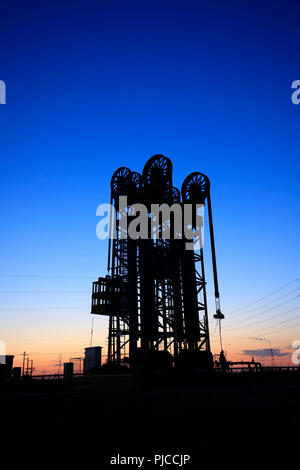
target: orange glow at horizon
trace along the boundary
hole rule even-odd
[[[63,373],[63,363],[72,359],[75,364],[75,371],[79,371],[79,360],[74,358],[84,358],[84,348],[90,346],[88,335],[84,334],[79,335],[77,330],[76,338],[69,338],[64,334],[62,335],[38,337],[38,335],[27,340],[25,335],[23,340],[11,338],[6,344],[7,349],[5,353],[14,355],[14,366],[18,366],[22,367],[23,361],[23,350],[27,353],[25,364],[25,370],[28,356],[33,361],[34,371],[33,375]],[[292,341],[300,338],[300,333],[296,339],[291,333],[286,332],[279,334],[260,338],[245,337],[237,338],[236,334],[229,335],[228,333],[222,333],[223,347],[226,357],[230,361],[250,361],[252,358],[266,366],[274,364],[278,366],[283,365],[293,365],[291,358],[294,351],[291,346]],[[107,359],[107,329],[102,324],[100,329],[96,329],[93,338],[93,346],[103,346],[103,357],[102,362],[105,363]],[[217,360],[220,350],[219,335],[217,331],[214,335],[211,327],[211,350]],[[272,360],[271,350],[275,351]]]

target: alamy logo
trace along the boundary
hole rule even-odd
[[[6,85],[4,81],[0,80],[0,104],[6,104]]]
[[[120,196],[117,203],[118,210],[111,204],[102,204],[98,206],[96,213],[102,219],[97,223],[96,233],[98,238],[102,240],[107,239],[130,239],[134,240],[143,239],[143,240],[150,239],[154,240],[163,239],[168,240],[172,239],[185,241],[185,248],[188,250],[198,250],[203,247],[204,235],[204,204],[174,204],[170,206],[167,204],[153,204],[149,207],[139,203],[131,205],[128,204],[126,196]]]
[[[293,349],[296,349],[293,353],[291,358],[294,365],[300,365],[300,340],[294,340],[291,345]]]
[[[292,89],[294,89],[296,90],[292,93],[291,98],[293,104],[298,105],[300,102],[300,80],[296,80],[292,82]]]

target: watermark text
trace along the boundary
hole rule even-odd
[[[0,80],[0,104],[6,104],[6,85],[4,81],[2,80]]]

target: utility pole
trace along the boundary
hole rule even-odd
[[[273,352],[273,351],[272,347],[270,351],[271,351],[271,362],[273,369],[275,366],[275,360]]]
[[[25,371],[25,358],[27,355],[27,354],[24,350],[23,355],[23,364],[22,371],[23,369],[22,376],[24,379]]]
[[[78,361],[79,365],[79,373],[81,374],[83,369],[82,366],[84,359],[83,357],[72,357],[74,358],[70,358],[69,361],[69,362]]]
[[[62,361],[62,356],[63,355],[59,354],[58,369],[57,374],[60,374],[61,373]]]

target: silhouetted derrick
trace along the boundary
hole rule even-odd
[[[116,213],[112,228],[115,232],[115,238],[109,241],[109,258],[108,265],[109,275],[93,283],[92,304],[92,314],[109,315],[108,361],[111,365],[119,367],[129,361],[130,366],[148,370],[152,363],[153,368],[168,368],[175,362],[179,367],[187,363],[203,368],[212,367],[212,357],[210,349],[205,278],[202,246],[197,250],[187,250],[183,222],[175,227],[173,214],[170,210],[167,220],[160,215],[155,236],[151,235],[151,222],[154,217],[153,205],[167,204],[170,208],[173,204],[178,204],[184,213],[183,203],[191,204],[193,209],[192,229],[200,229],[196,225],[196,205],[203,204],[210,196],[210,183],[208,177],[200,173],[193,173],[185,179],[181,191],[172,185],[172,162],[164,155],[154,155],[145,164],[142,174],[130,171],[127,167],[121,167],[113,175],[111,182],[111,201]],[[127,237],[128,226],[135,216],[131,213],[129,208],[136,203],[143,203],[148,209],[148,239]],[[215,254],[213,249],[215,276],[215,292],[218,294]],[[164,236],[166,227],[170,229],[170,237]],[[126,205],[122,207],[125,195],[127,199]],[[213,239],[213,231],[211,226],[211,236]]]

